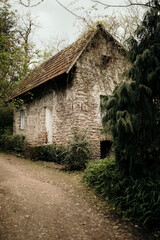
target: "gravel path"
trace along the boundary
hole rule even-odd
[[[54,240],[58,239],[71,240],[99,240],[122,239],[126,240],[139,239],[148,239],[133,235],[129,229],[125,224],[115,220],[110,213],[103,214],[100,210],[97,209],[98,201],[92,193],[89,194],[83,185],[80,181],[80,175],[75,173],[69,174],[59,170],[55,164],[38,162],[34,163],[29,160],[24,159],[13,156],[0,153],[0,240]]]

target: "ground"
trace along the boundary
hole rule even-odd
[[[60,170],[58,166],[52,163],[40,162],[33,162],[29,160],[6,154],[0,152],[0,240],[54,240],[58,239],[71,240],[108,240],[113,239],[134,240],[152,239],[149,235],[140,233],[124,222],[118,218],[115,218],[107,208],[102,207],[103,203],[94,195],[94,193],[88,190],[81,181],[81,173],[68,173]]]

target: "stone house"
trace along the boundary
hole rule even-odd
[[[28,142],[33,145],[39,145],[56,143],[57,144],[66,144],[68,140],[72,137],[75,129],[84,133],[90,142],[94,151],[94,157],[103,157],[106,153],[107,146],[108,142],[106,137],[101,134],[102,122],[100,103],[103,96],[111,94],[114,88],[122,80],[122,74],[127,68],[128,64],[125,58],[126,53],[122,46],[108,33],[102,25],[97,25],[97,27],[86,32],[75,42],[42,64],[39,69],[35,70],[25,79],[23,83],[13,94],[10,99],[17,98],[23,99],[23,104],[14,111],[14,134],[24,134]],[[34,96],[31,99],[30,95]]]

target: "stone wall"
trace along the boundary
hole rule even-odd
[[[123,80],[121,76],[123,72],[127,69],[128,64],[125,59],[118,45],[111,41],[106,40],[101,34],[92,43],[77,61],[72,86],[67,88],[63,91],[56,92],[55,90],[39,99],[40,100],[34,100],[29,104],[23,106],[15,112],[14,123],[14,132],[20,134],[26,135],[28,142],[32,144],[43,144],[47,143],[46,128],[46,108],[50,107],[52,115],[52,142],[59,144],[66,144],[68,140],[72,137],[75,129],[80,130],[85,133],[88,139],[89,139],[94,150],[94,157],[100,157],[100,142],[102,137],[100,131],[102,129],[100,105],[100,95],[110,95],[117,84]],[[24,108],[26,113],[25,128],[24,130],[20,130],[20,110]]]

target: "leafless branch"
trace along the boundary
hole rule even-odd
[[[87,20],[83,17],[79,15],[78,15],[74,12],[69,9],[65,6],[58,0],[56,0],[57,3],[67,11],[73,15],[77,18],[78,18],[82,20],[88,25],[91,27]]]
[[[152,6],[150,2],[146,3],[140,3],[136,2],[134,3],[131,1],[128,2],[130,3],[123,5],[115,5],[107,4],[97,0],[91,0],[92,2],[100,4],[108,8],[113,7],[122,8],[134,6],[140,6],[153,8],[157,9],[158,8],[159,10],[160,6],[160,5],[158,6]]]
[[[27,7],[34,7],[38,5],[42,2],[45,0],[40,0],[36,3],[32,4],[32,0],[27,0],[27,3],[24,3],[24,0],[19,0],[19,3],[24,6]]]

